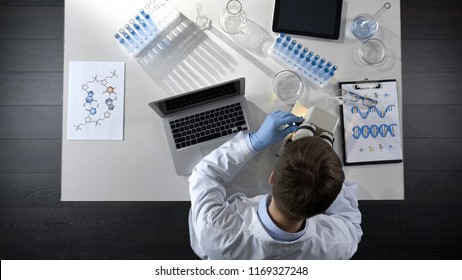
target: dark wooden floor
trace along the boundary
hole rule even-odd
[[[62,125],[63,33],[64,12],[62,0],[0,0],[0,255],[1,259],[189,259],[195,257],[189,246],[187,215],[189,208],[189,202],[153,203],[114,202],[108,203],[60,202],[61,129]],[[360,206],[363,216],[364,235],[355,259],[462,259],[462,253],[462,76],[462,1],[456,0],[422,1],[418,0],[402,0],[403,105],[405,173],[405,201],[362,201]]]

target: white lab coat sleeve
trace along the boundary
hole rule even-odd
[[[189,189],[191,201],[191,220],[193,228],[199,244],[201,244],[202,231],[207,225],[212,223],[214,217],[225,207],[226,193],[224,184],[231,181],[239,172],[242,168],[256,153],[250,149],[246,140],[247,134],[240,133],[206,156],[201,161],[193,170],[189,180]]]
[[[357,195],[358,195],[358,188],[356,184],[345,180],[341,191],[337,197],[327,210],[323,213],[335,219],[338,222],[344,224],[348,229],[353,244],[352,249],[350,253],[350,259],[356,251],[359,243],[361,239],[363,232],[361,228],[361,212],[359,211]]]

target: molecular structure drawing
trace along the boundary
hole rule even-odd
[[[76,131],[81,130],[83,126],[93,124],[96,126],[100,125],[105,120],[110,118],[112,112],[115,108],[114,104],[117,99],[116,87],[111,85],[111,80],[118,77],[115,70],[110,72],[112,74],[102,79],[98,79],[97,75],[91,77],[93,78],[80,86],[85,93],[83,108],[86,111],[84,120],[74,126]],[[103,99],[106,106],[102,105],[100,108],[100,103]]]

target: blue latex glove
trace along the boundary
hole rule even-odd
[[[282,140],[289,134],[295,131],[299,126],[295,123],[300,123],[305,120],[301,117],[296,116],[288,112],[280,111],[278,110],[268,115],[263,122],[259,129],[255,132],[249,134],[249,139],[252,146],[256,151],[260,151],[269,146]]]

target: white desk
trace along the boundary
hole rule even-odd
[[[113,38],[113,34],[138,12],[148,1],[144,0],[66,0],[65,5],[65,38],[64,61],[62,167],[62,200],[79,201],[178,201],[189,200],[187,177],[176,176],[160,119],[148,106],[149,102],[191,89],[241,77],[246,77],[246,96],[253,106],[252,119],[260,124],[267,113],[279,106],[271,89],[272,75],[284,68],[269,57],[265,58],[229,45],[230,37],[221,32],[218,22],[219,15],[226,5],[226,0],[202,0],[205,14],[210,18],[215,28],[191,43],[191,51],[186,48],[171,61],[163,61],[168,65],[160,70],[155,67],[145,71],[142,64],[124,50]],[[71,141],[66,139],[67,129],[69,61],[126,61],[124,141]],[[338,81],[349,81],[365,79],[394,79],[398,80],[399,102],[402,109],[400,5],[399,0],[390,0],[392,7],[381,16],[379,32],[374,36],[386,42],[391,58],[385,69],[378,69],[362,65],[355,57],[355,51],[360,43],[351,33],[349,29],[352,19],[358,14],[366,12],[373,15],[385,1],[345,0],[343,6],[343,17],[339,41],[299,36],[293,37],[338,65],[339,69],[331,83],[322,89],[311,87],[309,104],[326,107],[325,98],[334,93]],[[404,199],[403,163],[345,167],[346,177],[360,185],[360,199]],[[275,160],[268,151],[256,157],[246,170],[230,187],[230,192],[243,191],[251,195],[268,191],[267,179]],[[274,39],[277,35],[271,31],[274,1],[260,0],[241,0],[248,18],[264,28]],[[195,1],[177,0],[179,11],[194,21],[196,16]],[[199,71],[188,71],[191,64],[186,63],[191,56],[209,62]],[[210,59],[209,55],[215,56],[215,60]],[[336,141],[337,149],[341,143]]]

